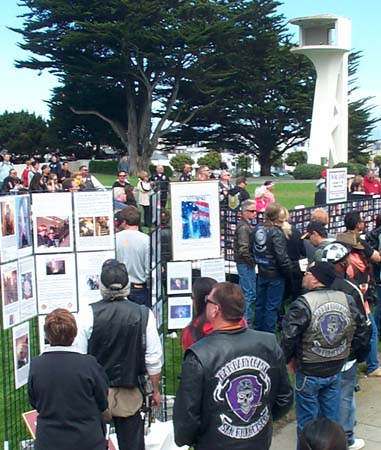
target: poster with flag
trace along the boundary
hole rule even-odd
[[[171,183],[171,206],[172,228],[173,256],[173,260],[198,260],[219,257],[221,252],[220,247],[220,227],[218,181],[205,181],[203,182],[195,182]]]

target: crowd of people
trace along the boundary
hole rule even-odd
[[[298,450],[360,450],[366,443],[355,435],[356,412],[355,393],[358,364],[365,361],[367,377],[381,378],[377,348],[381,311],[381,289],[377,289],[380,257],[381,214],[371,232],[366,233],[360,211],[349,211],[343,219],[347,230],[332,237],[328,231],[328,214],[323,208],[316,208],[303,236],[292,224],[287,209],[275,202],[273,182],[267,182],[250,198],[245,177],[238,177],[234,187],[229,171],[223,168],[219,182],[221,206],[239,205],[241,213],[234,235],[234,258],[237,264],[238,284],[201,277],[195,279],[192,288],[194,318],[182,332],[182,345],[185,352],[180,382],[174,406],[174,434],[177,445],[187,445],[203,450],[270,448],[273,421],[285,415],[292,406],[295,394]],[[142,214],[147,227],[151,222],[148,197],[156,183],[160,191],[164,226],[168,222],[165,209],[170,181],[160,165],[153,176],[141,171],[136,189],[128,183],[128,163],[122,160],[114,186],[114,201],[120,202],[119,230],[116,234],[116,259],[105,261],[99,279],[101,299],[80,312],[76,321],[66,310],[57,310],[46,317],[45,330],[51,345],[50,350],[32,361],[29,383],[30,402],[39,412],[36,448],[62,448],[54,442],[62,437],[56,430],[64,420],[73,425],[65,438],[73,448],[84,435],[81,448],[105,449],[105,420],[114,420],[120,449],[144,450],[144,427],[141,415],[144,391],[140,377],[145,373],[152,384],[153,406],[160,405],[159,386],[162,352],[154,317],[149,309],[150,239],[140,228]],[[55,364],[55,380],[71,383],[70,395],[63,400],[48,376],[48,366]],[[208,166],[200,166],[197,179],[203,182],[211,178]],[[192,182],[190,166],[185,165],[178,181]],[[94,184],[93,177],[83,170],[81,175],[83,186]],[[254,226],[256,213],[263,213],[263,220]],[[295,391],[289,379],[289,372],[295,373]],[[377,306],[373,316],[370,305],[375,302]],[[78,351],[95,357],[76,356]],[[71,173],[65,181],[76,182]],[[36,164],[32,161],[29,171],[35,170]],[[63,410],[58,407],[63,401],[66,405]]]
[[[18,173],[13,163],[11,162],[9,153],[5,150],[1,151],[2,160],[0,163],[0,193],[37,192],[53,192],[68,191],[73,192],[87,190],[105,189],[98,179],[90,174],[87,165],[81,165],[78,171],[70,171],[69,166],[69,162],[65,161],[61,163],[56,155],[52,154],[49,162],[42,164],[36,160],[26,160],[25,167],[21,173]]]

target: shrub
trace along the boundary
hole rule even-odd
[[[348,171],[348,174],[358,175],[362,175],[362,176],[366,175],[367,169],[365,165],[357,163],[349,162],[347,163],[339,163],[334,166],[334,168],[340,168],[347,167]]]
[[[188,164],[192,166],[194,164],[194,160],[189,156],[184,154],[178,154],[171,158],[170,163],[175,170],[180,172],[183,168],[185,164]]]
[[[292,174],[295,179],[319,179],[322,171],[325,167],[321,165],[313,164],[299,164],[294,170]]]
[[[164,172],[164,174],[168,176],[170,179],[173,175],[173,171],[171,167],[169,166],[163,166]],[[149,167],[150,174],[152,175],[156,173],[156,165],[152,164],[150,164]]]
[[[116,175],[118,172],[118,161],[114,160],[91,160],[89,164],[89,169],[90,173],[107,174],[112,175]]]

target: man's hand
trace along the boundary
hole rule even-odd
[[[151,406],[155,408],[156,408],[160,407],[161,403],[161,395],[159,391],[155,392],[155,390],[152,395],[152,399]]]
[[[288,368],[291,373],[296,373],[296,365],[295,358],[292,358],[288,364]]]

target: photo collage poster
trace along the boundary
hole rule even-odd
[[[77,270],[79,311],[86,306],[101,299],[100,288],[100,276],[103,263],[108,259],[115,259],[115,253],[112,249],[108,251],[90,252],[85,252],[77,253],[76,257],[77,259]]]
[[[29,195],[22,195],[18,196],[6,196],[0,197],[0,219],[1,223],[0,230],[0,261],[2,264],[15,259],[31,255],[33,251],[30,218],[30,199]]]
[[[218,181],[204,181],[206,182],[178,183],[171,183],[170,187],[171,191],[172,242],[173,260],[196,260],[208,258],[217,258],[221,256],[220,239],[220,213],[219,202]]]
[[[25,322],[21,324],[14,327],[12,331],[13,349],[14,360],[15,380],[15,388],[18,389],[27,383],[28,379],[30,363],[30,345],[29,322]]]
[[[58,253],[54,254],[50,254],[36,255],[36,262],[38,310],[38,314],[47,314],[57,308],[65,308],[72,312],[78,311],[77,296],[76,269],[75,264],[75,257],[74,253]]]
[[[178,329],[182,329],[186,327],[192,320],[193,316],[192,305],[192,301],[191,296],[184,296],[180,297],[168,297],[168,329],[171,330]]]
[[[3,325],[4,329],[14,326],[25,320],[31,319],[37,315],[35,275],[35,266],[33,256],[31,256],[1,265],[1,287],[2,297]]]
[[[62,193],[32,194],[33,229],[35,249],[35,254],[74,252],[73,226],[72,193]]]
[[[112,191],[99,191],[95,192],[79,192],[74,195],[75,226],[76,244],[77,251],[102,250],[110,249],[114,247],[113,205],[112,196]]]

